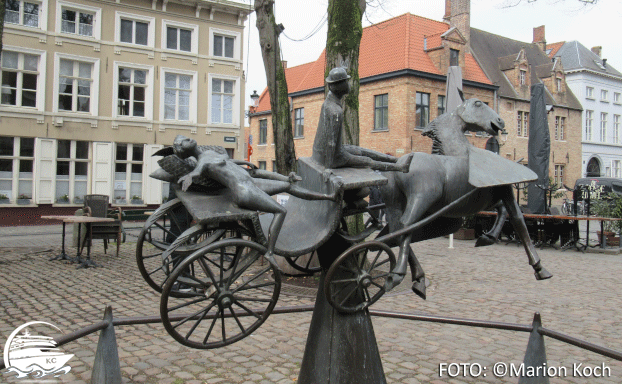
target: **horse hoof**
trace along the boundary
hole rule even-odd
[[[488,235],[484,234],[478,238],[476,242],[475,247],[487,246],[492,245],[496,243],[495,239]]]
[[[553,275],[543,267],[540,266],[540,268],[535,270],[534,274],[537,280],[545,280],[551,278]]]
[[[413,292],[423,299],[426,300],[426,291],[425,278],[424,278],[414,281],[413,280],[412,288]]]

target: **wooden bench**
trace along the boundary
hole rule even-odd
[[[122,212],[122,220],[125,221],[145,221],[149,218],[149,214],[147,214],[147,212],[151,213],[154,209],[124,209]]]

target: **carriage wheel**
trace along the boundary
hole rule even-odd
[[[266,251],[265,247],[253,242],[241,239],[226,239],[211,244],[195,252],[178,265],[164,286],[161,300],[160,311],[163,324],[170,335],[184,346],[200,349],[218,348],[236,342],[249,335],[265,321],[272,311],[279,297],[281,282],[278,268],[267,261],[259,262]],[[171,294],[176,283],[182,283],[193,289],[185,297],[175,297]],[[194,271],[189,271],[190,266],[194,266]]]
[[[317,251],[313,251],[308,259],[303,258],[304,255],[293,257],[286,257],[286,260],[290,266],[299,271],[305,273],[312,275],[313,274],[321,271],[321,267],[318,260]]]
[[[162,288],[171,272],[186,256],[206,245],[219,240],[226,236],[237,236],[229,234],[223,229],[211,229],[198,225],[192,227],[181,233],[181,229],[185,228],[190,221],[191,217],[180,217],[174,214],[174,211],[182,206],[180,199],[174,199],[161,206],[150,216],[138,237],[136,253],[136,258],[138,269],[145,280],[156,292],[162,292]]]
[[[327,301],[337,310],[344,313],[351,313],[365,309],[375,302],[387,291],[386,283],[390,273],[396,266],[396,259],[394,254],[386,244],[374,241],[370,241],[353,246],[337,258],[330,267],[325,277],[324,288]]]

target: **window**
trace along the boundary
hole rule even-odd
[[[64,140],[58,140],[57,144],[56,179],[55,199],[57,200],[62,196],[67,195],[71,201],[76,197],[82,197],[88,193],[88,181],[89,153],[90,147],[89,142],[84,141]]]
[[[234,45],[235,39],[232,37],[218,35],[214,35],[213,43],[214,47],[213,46],[214,52],[214,56],[233,58],[234,56]]]
[[[211,108],[211,122],[213,123],[234,124],[233,118],[235,92],[234,89],[235,81],[231,80],[217,79],[212,79]]]
[[[258,145],[263,145],[267,144],[267,120],[264,119],[259,121],[259,138]]]
[[[608,100],[608,91],[606,90],[601,90],[601,101],[603,101],[607,102]]]
[[[388,130],[388,94],[381,95],[376,95],[374,98],[375,102],[374,113],[374,130]]]
[[[77,112],[91,112],[91,102],[93,83],[93,63],[66,59],[61,58],[59,62],[59,75],[58,98],[58,110]]]
[[[8,195],[9,199],[14,201],[19,195],[23,194],[31,198],[33,197],[33,173],[34,151],[34,138],[27,138],[0,136],[0,194]]]
[[[612,172],[611,176],[617,178],[621,177],[621,161],[619,160],[613,160],[612,163]]]
[[[608,115],[607,117],[608,114],[603,112],[602,114],[601,112],[600,131],[600,141],[602,142],[606,142],[607,119]]]
[[[564,168],[565,166],[561,164],[555,164],[554,178],[554,182],[555,184],[560,186],[564,184]]]
[[[588,142],[592,140],[592,136],[593,116],[593,111],[589,110],[585,110],[585,138]]]
[[[562,92],[562,79],[560,78],[556,78],[556,82],[557,92]]]
[[[259,161],[258,164],[258,168],[262,170],[266,170],[266,161]]]
[[[517,113],[517,137],[528,137],[529,135],[529,112],[519,111]]]
[[[526,71],[524,70],[520,70],[519,73],[519,84],[521,85],[525,85],[526,83]]]
[[[297,108],[296,110],[295,108],[294,120],[295,124],[294,129],[294,136],[297,137],[303,137],[304,135],[304,108]]]
[[[140,196],[142,200],[143,158],[143,144],[130,144],[116,143],[114,187],[114,198],[130,200],[135,196]]]
[[[416,92],[416,127],[421,128],[425,128],[429,122],[429,106],[430,94],[426,93]]]
[[[170,73],[165,73],[164,92],[164,120],[171,120],[190,121],[190,101],[192,90],[193,77],[189,75]]]
[[[146,70],[122,67],[118,67],[117,109],[117,116],[141,117],[145,117],[145,105],[147,89],[147,79],[148,71]]]
[[[620,126],[621,116],[619,115],[614,115],[614,128],[613,135],[614,133],[613,142],[615,144],[620,144]]]
[[[240,60],[240,53],[239,42],[241,38],[240,33],[228,30],[212,28],[210,28],[210,40],[211,45],[210,50],[211,56]]]
[[[594,97],[594,89],[595,88],[587,86],[589,87],[586,87],[586,98],[593,99]]]
[[[123,43],[145,46],[154,47],[155,39],[155,20],[154,18],[120,12],[116,12],[115,41]]]
[[[277,160],[272,160],[272,172],[276,172],[275,173],[277,172],[276,161]]]
[[[459,50],[451,49],[450,50],[450,66],[459,66]]]
[[[39,78],[39,62],[40,56],[31,54],[14,52],[6,50],[2,52],[2,67],[1,104],[20,107],[37,107],[37,86]]]
[[[615,103],[619,104],[621,101],[621,94],[617,92],[614,92],[613,101]]]
[[[556,116],[555,119],[555,140],[557,140],[561,141],[565,140],[565,117]]]
[[[90,12],[85,12],[78,10],[63,7],[61,13],[61,32],[91,37],[93,36],[93,31],[95,15]]]
[[[198,25],[182,23],[175,21],[163,20],[162,25],[163,36],[162,45],[162,49],[174,50],[184,52],[198,53]]]
[[[446,98],[444,95],[440,95],[438,96],[437,107],[437,117],[445,113],[445,102]]]
[[[39,28],[39,14],[41,5],[36,2],[30,2],[19,0],[6,0],[5,5],[5,23],[15,24],[30,27]]]

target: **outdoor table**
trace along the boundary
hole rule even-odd
[[[62,249],[61,254],[49,260],[59,260],[57,259],[73,261],[80,263],[77,268],[97,267],[98,265],[90,260],[90,249],[92,238],[92,234],[91,227],[92,223],[105,222],[110,222],[115,220],[112,218],[103,218],[86,216],[64,215],[52,215],[48,216],[41,216],[42,219],[57,220],[62,220],[63,224],[62,243]],[[85,224],[86,226],[87,233],[89,237],[87,245],[87,259],[81,259],[81,246],[80,242],[81,236],[81,225],[78,225],[78,243],[76,259],[68,257],[65,251],[65,227],[66,223],[72,223]],[[84,241],[87,241],[86,237]],[[84,244],[82,244],[83,249]]]
[[[560,215],[532,214],[523,213],[523,217],[526,219],[541,220],[560,220],[568,222],[574,221],[576,226],[577,230],[573,232],[573,238],[561,247],[565,250],[569,248],[575,247],[579,250],[583,251],[588,247],[589,239],[589,225],[586,233],[586,244],[581,244],[579,235],[578,226],[579,221],[583,220],[588,221],[600,221],[601,233],[599,240],[599,244],[600,248],[606,248],[606,239],[604,233],[604,221],[620,221],[620,218],[614,218],[593,216],[577,215],[578,216]],[[484,216],[496,216],[497,212],[482,211],[477,214],[479,215]],[[619,246],[622,247],[622,241]]]

